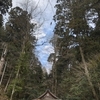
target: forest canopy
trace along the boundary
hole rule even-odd
[[[50,89],[55,95],[63,100],[100,100],[100,43],[100,0],[57,0],[55,5],[56,11],[54,16],[52,17],[55,22],[55,26],[53,30],[54,34],[50,42],[54,48],[54,53],[51,53],[49,57],[48,56],[48,61],[52,63],[52,68],[49,74],[47,73],[45,68],[41,68],[43,67],[37,56],[36,57],[35,49],[37,45],[37,40],[34,34],[36,32],[36,28],[37,22],[32,22],[31,24],[32,17],[34,13],[27,11],[27,8],[17,7],[12,7],[12,0],[0,0],[0,100],[31,100],[36,98],[43,93],[46,89]],[[4,27],[4,22],[3,18],[4,14],[10,15]],[[34,9],[35,14],[38,11]],[[30,3],[28,0],[26,4]],[[28,7],[29,5],[23,6]]]

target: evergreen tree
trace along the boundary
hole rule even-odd
[[[98,21],[95,23],[96,25],[95,29],[91,28],[90,29],[89,22],[88,24],[90,16],[94,16],[98,13],[98,15],[100,14],[96,11],[96,7],[98,8],[97,4],[98,6],[99,1],[87,0],[89,1],[83,0],[85,1],[77,0],[73,1],[71,0],[67,0],[61,1],[63,0],[57,0],[56,9],[57,7],[56,14],[54,17],[56,24],[54,31],[54,34],[57,34],[58,36],[56,44],[57,51],[58,56],[58,60],[56,60],[55,68],[56,68],[57,79],[57,83],[58,95],[64,98],[65,99],[73,99],[77,100],[79,99],[83,100],[86,99],[88,92],[89,94],[89,98],[87,98],[87,100],[95,98],[97,100],[99,99],[98,93],[94,87],[95,85],[92,81],[92,75],[89,69],[87,64],[86,64],[89,58],[94,54],[99,53],[99,45],[100,43],[98,34],[96,38],[97,31],[97,28],[99,20],[99,18],[98,16]],[[76,79],[77,80],[80,79],[80,84],[79,86],[77,81],[75,84]],[[87,92],[84,88],[84,86],[86,86],[88,90]],[[89,14],[86,12],[90,12],[92,14],[89,16],[87,16]],[[78,74],[78,76],[77,77],[77,73],[84,73],[82,74]],[[82,79],[81,81],[81,76],[85,76]],[[77,91],[72,91],[73,89],[73,88]],[[95,9],[95,10],[91,10],[92,8]],[[79,95],[83,94],[83,96],[81,96]],[[64,88],[67,87],[66,89]],[[64,90],[61,89],[63,88]],[[82,64],[82,68],[81,66]],[[70,78],[70,82],[69,80]],[[65,84],[66,82],[66,86]]]
[[[29,15],[27,11],[25,11],[18,7],[11,9],[10,14],[9,20],[6,24],[6,41],[8,45],[8,49],[7,58],[6,58],[8,62],[8,66],[4,78],[3,82],[6,87],[5,88],[7,91],[8,95],[10,98],[10,100],[22,99],[26,99],[26,100],[37,96],[35,89],[39,90],[40,88],[38,87],[37,86],[37,82],[39,84],[41,84],[42,76],[43,76],[42,73],[41,64],[38,63],[40,63],[35,56],[33,50],[34,50],[34,46],[33,44],[37,43],[35,42],[35,38],[32,33],[32,32],[36,31],[34,29],[35,24],[34,23],[30,23],[31,18],[30,13]],[[32,90],[34,95],[35,96],[30,96],[32,95]],[[37,88],[32,88],[33,86],[34,83],[34,87],[37,87]],[[33,79],[29,78],[32,77],[33,77]],[[25,92],[28,91],[28,93]],[[38,73],[39,71],[39,75]],[[31,91],[30,89],[31,87]],[[14,59],[11,59],[12,58]],[[21,94],[23,95],[20,95]]]

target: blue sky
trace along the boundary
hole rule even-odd
[[[37,43],[40,44],[44,42],[45,42],[44,45],[38,46],[36,48],[36,54],[41,62],[42,66],[46,68],[49,73],[49,69],[50,70],[52,66],[51,63],[50,64],[47,60],[50,53],[54,52],[53,49],[52,45],[49,43],[49,40],[52,38],[53,34],[53,29],[55,25],[53,21],[53,17],[55,13],[55,9],[54,7],[56,3],[56,0],[32,0],[34,1],[30,0],[33,7],[37,6],[38,10],[37,8],[37,12],[42,12],[40,15],[40,13],[36,15],[38,16],[34,17],[34,19],[38,24],[38,22],[41,23],[43,22],[42,26],[38,29],[36,34],[38,35],[36,37],[39,39]],[[19,7],[21,2],[23,4],[25,0],[13,0],[13,5],[14,7],[19,5]],[[52,25],[50,24],[52,21]],[[34,11],[33,14],[34,16]]]
[[[46,21],[44,23],[41,28],[42,28],[43,35],[44,33],[45,34],[45,38],[44,36],[44,34],[43,36],[44,38],[40,38],[38,42],[40,44],[43,42],[47,42],[43,45],[38,47],[36,47],[36,53],[44,68],[45,66],[48,72],[50,70],[52,66],[50,62],[47,61],[48,58],[50,53],[54,52],[53,49],[52,45],[49,43],[49,42],[53,35],[54,22],[53,21],[53,16],[55,13],[54,4],[55,6],[56,0],[52,0],[54,1],[50,3],[52,3],[52,8],[50,4],[48,6],[44,12],[42,16]],[[41,5],[40,3],[41,9],[45,9],[45,8],[47,4],[47,0],[39,0],[42,2],[44,1],[45,2],[44,6],[45,5],[44,7],[41,2]],[[52,22],[52,25],[49,24]],[[40,35],[42,36],[42,34]]]

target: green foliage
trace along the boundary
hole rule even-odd
[[[29,100],[37,98],[44,91],[48,88],[52,89],[53,85],[55,86],[57,85],[57,95],[58,97],[63,99],[64,100],[95,100],[94,95],[93,97],[92,91],[87,79],[84,69],[79,48],[79,46],[81,46],[83,51],[84,57],[85,58],[89,73],[91,81],[98,97],[100,100],[100,78],[99,80],[100,72],[100,18],[100,12],[99,7],[100,3],[99,0],[72,0],[57,0],[57,4],[55,5],[56,9],[56,13],[54,17],[54,21],[56,22],[56,27],[55,25],[54,33],[56,36],[56,40],[54,40],[54,48],[56,52],[52,55],[56,58],[53,58],[54,62],[52,71],[50,75],[44,74],[41,67],[42,66],[41,64],[35,55],[35,52],[33,52],[35,48],[36,39],[35,38],[31,33],[35,31],[35,24],[30,23],[31,18],[27,11],[24,10],[19,7],[12,8],[10,12],[9,13],[9,20],[6,24],[6,28],[0,27],[0,56],[2,53],[2,42],[6,42],[7,44],[7,51],[8,49],[7,55],[5,59],[7,60],[8,64],[4,77],[3,82],[3,87],[5,87],[7,83],[9,78],[10,78],[9,85],[7,89],[7,94],[9,98],[10,98],[13,88],[14,88],[13,100]],[[2,14],[6,13],[9,8],[11,5],[11,1],[7,0],[7,2],[4,0],[4,2],[0,1],[1,6],[0,9],[1,13]],[[95,23],[95,28],[90,28],[89,23],[90,17],[95,15],[99,16],[97,17]],[[1,15],[0,20],[0,26],[2,26],[2,15]],[[52,84],[55,82],[57,84],[56,85]],[[90,11],[90,15],[88,14]]]
[[[0,34],[0,42],[2,41],[7,43],[7,48],[8,52],[7,53],[6,60],[8,61],[8,65],[5,73],[3,83],[4,83],[3,86],[4,88],[6,86],[8,81],[9,81],[7,91],[6,89],[8,97],[10,98],[12,93],[12,89],[13,91],[14,89],[13,100],[29,100],[35,98],[37,98],[44,90],[45,92],[45,87],[43,84],[43,77],[44,77],[41,66],[42,66],[41,64],[35,55],[35,52],[33,52],[35,48],[36,39],[35,38],[32,33],[33,32],[36,30],[34,28],[36,24],[32,23],[30,23],[31,18],[27,11],[25,11],[19,7],[15,7],[14,9],[13,7],[9,13],[9,20],[6,24],[6,29],[4,30],[0,30],[2,34]],[[1,55],[2,51],[2,49],[0,53]],[[0,46],[2,45],[1,43]]]
[[[56,24],[54,31],[54,35],[55,34],[58,36],[55,44],[57,44],[55,46],[57,54],[57,59],[54,66],[56,70],[57,88],[57,95],[61,98],[69,100],[94,100],[95,98],[92,93],[91,87],[89,85],[84,69],[82,62],[80,51],[79,47],[81,46],[83,51],[83,53],[86,63],[88,67],[89,72],[93,86],[99,99],[100,99],[100,97],[98,93],[100,93],[100,90],[98,90],[100,81],[98,75],[99,77],[100,72],[99,71],[98,62],[100,63],[100,61],[96,62],[95,59],[96,59],[94,55],[98,55],[100,52],[100,32],[99,28],[100,22],[100,10],[98,10],[99,8],[100,2],[97,0],[96,1],[92,0],[72,0],[57,0],[56,9],[56,13],[54,17],[54,22],[55,20]],[[94,22],[95,26],[95,29],[91,28],[89,24],[90,20],[94,20],[89,17],[93,16],[92,17],[94,16],[97,15],[96,21]],[[91,59],[91,55],[93,60],[92,61],[88,60]],[[89,64],[92,62],[93,65]],[[91,69],[91,66],[95,66],[93,67]],[[93,63],[94,61],[94,65]]]
[[[11,9],[12,5],[12,0],[0,0],[0,29],[2,27],[3,23],[3,15],[7,13],[10,7]]]
[[[0,12],[4,14],[7,12],[8,12],[9,9],[12,5],[12,0],[0,0]]]

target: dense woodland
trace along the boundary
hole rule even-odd
[[[50,73],[51,74],[47,74],[42,67],[41,63],[35,53],[35,49],[37,40],[34,34],[36,30],[36,22],[31,22],[32,18],[32,12],[30,12],[26,9],[23,9],[19,7],[12,8],[12,0],[0,0],[0,100],[31,100],[41,95],[46,89],[50,89],[53,93],[63,100],[100,100],[100,0],[58,0],[55,6],[56,12],[53,18],[55,22],[54,35],[50,42],[54,48],[54,53],[50,54],[48,61],[52,63],[52,69]],[[4,26],[4,21],[3,17],[7,12],[10,16]]]

